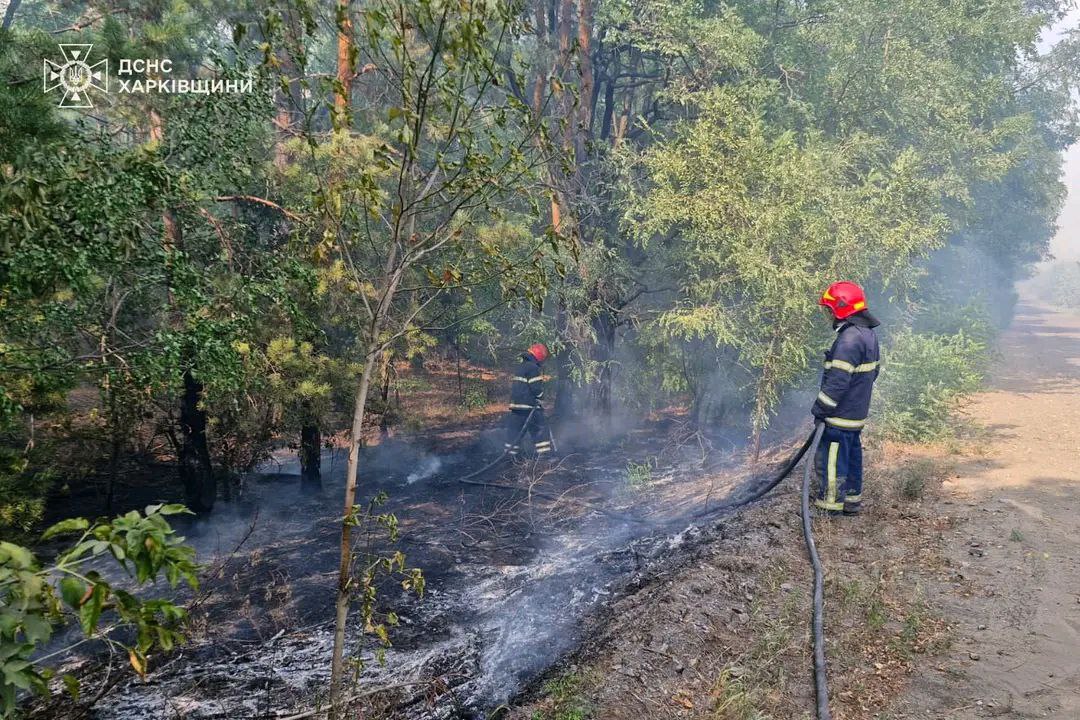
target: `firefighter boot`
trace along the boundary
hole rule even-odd
[[[858,515],[861,511],[861,494],[856,494],[849,492],[844,496],[843,511],[843,515],[850,516]]]

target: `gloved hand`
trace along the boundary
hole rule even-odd
[[[815,420],[819,422],[824,421],[828,414],[826,409],[821,406],[821,403],[815,401],[811,408],[811,413]]]

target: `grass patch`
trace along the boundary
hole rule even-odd
[[[628,461],[626,469],[626,480],[627,484],[631,489],[638,490],[645,488],[653,482],[653,472],[654,460],[650,458],[640,464],[632,461]]]
[[[576,672],[572,672],[550,681],[543,687],[544,698],[543,707],[532,713],[531,720],[593,720],[591,704],[582,695],[582,687],[585,683],[582,675]]]
[[[935,460],[928,458],[917,458],[895,471],[894,488],[894,494],[900,500],[906,502],[914,502],[922,500],[928,486],[932,483],[940,480],[944,477],[945,471]]]
[[[765,714],[758,709],[758,692],[741,674],[740,669],[729,665],[722,670],[712,690],[712,695],[716,700],[711,716],[715,720],[770,720],[770,716]]]

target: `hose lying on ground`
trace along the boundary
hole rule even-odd
[[[509,451],[509,446],[489,464],[469,474],[459,478],[459,482],[467,484],[478,484],[468,482],[473,478],[483,474],[503,460],[507,455]],[[512,445],[517,446],[529,426],[531,419],[536,411],[536,408],[532,408],[528,415]]]
[[[799,449],[788,461],[779,472],[763,485],[755,489],[746,497],[736,497],[711,507],[707,507],[692,514],[691,518],[696,519],[725,510],[737,508],[759,499],[773,490],[798,464],[812,444],[815,435],[811,434]]]
[[[809,458],[805,464],[801,498],[801,510],[803,534],[814,573],[813,605],[814,675],[817,720],[832,720],[829,705],[825,661],[823,598],[823,571],[812,533],[809,498],[810,488],[810,470],[824,430],[824,423],[818,423],[814,430],[799,449],[780,470],[776,475],[745,497],[737,497],[713,507],[700,510],[691,517],[697,518],[746,505],[762,497],[773,490],[798,464],[809,451]]]
[[[823,603],[823,570],[812,533],[809,497],[810,493],[810,469],[824,430],[824,423],[818,423],[812,438],[810,449],[810,461],[805,463],[802,489],[801,506],[803,535],[814,572],[813,609],[814,672],[817,720],[831,720],[826,679],[825,659]]]

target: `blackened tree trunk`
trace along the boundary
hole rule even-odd
[[[179,469],[188,508],[195,512],[209,512],[213,508],[217,493],[216,480],[211,463],[207,437],[207,413],[200,407],[204,385],[196,379],[190,368],[184,371],[184,389],[181,400],[180,423]]]
[[[108,393],[108,403],[109,407],[111,446],[108,478],[107,483],[105,505],[107,515],[112,515],[115,495],[115,489],[118,478],[120,457],[121,457],[123,440],[119,425],[119,414],[115,394],[110,387]]]
[[[389,400],[391,380],[391,368],[392,352],[388,350],[383,353],[381,368],[382,382],[381,397],[380,438],[385,439],[389,437],[389,431],[392,419],[391,407]]]
[[[301,445],[300,449],[301,483],[303,490],[316,490],[321,489],[321,433],[318,423],[306,423],[301,428]]]

